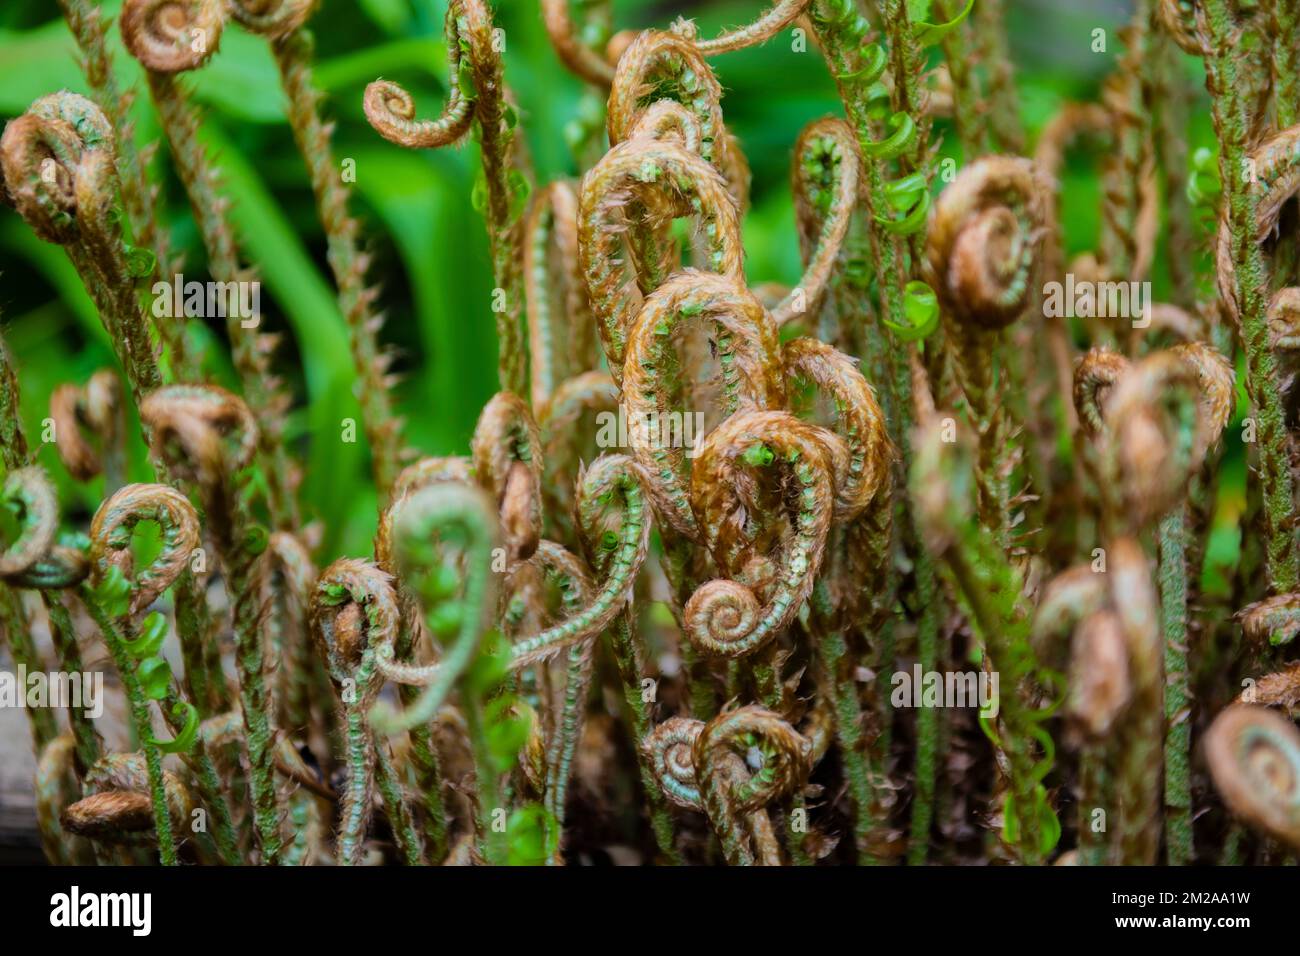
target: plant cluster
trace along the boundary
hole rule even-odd
[[[105,648],[126,702],[130,747],[115,751],[81,709],[30,709],[40,835],[52,862],[267,864],[568,864],[613,845],[658,864],[1281,862],[1300,848],[1300,668],[1287,654],[1300,628],[1295,368],[1300,309],[1296,195],[1300,187],[1300,5],[1293,0],[1139,0],[1100,102],[1066,104],[1028,149],[999,0],[779,0],[743,27],[706,39],[691,20],[620,32],[608,0],[540,0],[541,21],[561,63],[590,86],[591,115],[568,131],[582,178],[537,183],[489,0],[449,0],[446,12],[447,102],[429,119],[402,85],[379,78],[365,90],[365,118],[389,144],[426,151],[475,140],[482,169],[473,191],[490,240],[500,390],[483,409],[466,456],[422,457],[407,448],[362,237],[313,74],[312,0],[125,0],[116,27],[144,71],[172,168],[189,201],[211,279],[225,288],[256,282],[187,82],[235,28],[266,38],[317,210],[349,344],[379,515],[371,554],[326,555],[299,493],[302,467],[282,428],[291,404],[276,340],[235,309],[224,315],[237,392],[218,385],[193,322],[151,299],[180,271],[105,43],[110,26],[94,0],[60,0],[82,54],[87,93],[50,92],[3,129],[1,196],[40,239],[62,246],[111,338],[118,366],[57,389],[48,409],[60,460],[78,482],[103,476],[106,496],[86,530],[62,527],[57,494],[20,422],[18,361],[5,350],[0,368],[0,447],[4,462],[0,627],[14,663],[44,671],[37,635],[47,629],[61,672],[82,674],[88,648]],[[803,274],[792,288],[750,279],[742,237],[751,174],[710,61],[787,34],[826,62],[843,115],[812,119],[792,146],[791,185]],[[1058,181],[1067,154],[1089,140],[1105,147],[1097,249],[1067,261]],[[1251,471],[1227,588],[1206,588],[1226,444],[1239,431]],[[1186,57],[1203,60],[1219,152],[1187,155]],[[1174,286],[1172,302],[1143,302],[1139,291],[1163,251]],[[611,414],[627,421],[627,447],[610,450],[594,423]],[[127,447],[146,446],[152,481],[128,482]],[[944,702],[957,684],[993,690],[978,707]],[[957,138],[963,161],[939,161],[937,120]],[[695,442],[659,426],[699,418]]]

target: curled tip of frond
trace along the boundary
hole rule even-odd
[[[707,653],[738,659],[764,646],[799,613],[821,568],[834,505],[834,456],[827,450],[843,444],[836,435],[781,411],[741,411],[731,416],[709,434],[691,473],[691,502],[706,543],[722,571],[734,580],[715,580],[704,585],[688,600],[683,616],[687,639]],[[767,603],[760,608],[755,588],[764,594]],[[763,516],[759,521],[746,521],[746,515]]]
[[[1103,345],[1091,349],[1078,360],[1075,367],[1073,385],[1074,403],[1081,423],[1088,434],[1095,438],[1102,434],[1104,426],[1104,407],[1111,390],[1130,366],[1129,360],[1121,354]]]
[[[196,481],[203,487],[210,487],[248,465],[257,446],[258,432],[253,416],[244,400],[221,387],[204,385],[174,385],[157,390],[141,403],[140,417],[150,430],[153,449],[181,474]]]
[[[200,68],[217,51],[224,22],[225,9],[222,0],[125,0],[120,17],[120,26],[124,43],[128,50],[144,67],[155,72],[169,74]]]
[[[364,704],[374,699],[382,683],[375,671],[370,671],[368,680],[360,681],[363,658],[380,647],[391,645],[398,633],[399,610],[391,576],[365,559],[341,558],[322,571],[312,593],[310,612],[312,628],[332,680],[340,687],[348,680],[357,681],[357,700]]]
[[[608,132],[611,146],[627,140],[643,115],[656,100],[648,98],[652,92],[660,98],[674,99],[696,118],[701,134],[701,154],[707,160],[719,162],[726,147],[725,128],[720,105],[722,90],[714,74],[692,42],[673,32],[647,30],[637,36],[620,58],[613,78],[608,107]]]
[[[1231,412],[1231,374],[1225,363],[1219,364],[1206,353],[1188,353],[1172,349],[1151,354],[1122,374],[1107,398],[1103,411],[1120,494],[1139,524],[1161,516],[1175,503]],[[1227,378],[1227,399],[1222,395],[1224,374]],[[1209,380],[1209,392],[1201,383]]]
[[[119,567],[131,583],[130,613],[135,614],[149,606],[184,571],[201,540],[197,513],[188,499],[174,488],[158,484],[131,484],[122,488],[102,504],[92,520],[90,531],[90,558],[95,578],[101,580],[113,565]],[[162,546],[158,554],[146,568],[136,571],[131,543],[133,531],[142,520],[158,523],[162,533]]]
[[[53,545],[58,523],[58,502],[54,488],[43,468],[35,465],[12,470],[7,476],[0,494],[0,504],[17,515],[19,527],[16,537],[0,550],[0,579],[10,579],[28,572],[47,555]]]
[[[773,308],[776,323],[781,326],[798,317],[816,315],[848,232],[850,222],[858,203],[861,165],[855,134],[847,123],[837,118],[823,118],[806,125],[795,142],[792,182],[801,250],[805,264],[804,278]],[[829,205],[824,205],[825,197],[829,197]]]
[[[988,330],[1001,329],[1022,315],[1031,298],[1044,223],[1045,187],[1031,160],[1013,157],[997,156],[981,159],[966,167],[941,194],[932,209],[927,244],[926,279],[938,294],[947,314],[964,327]]]
[[[66,831],[108,843],[152,844],[157,842],[147,770],[143,756],[139,752],[107,754],[88,770],[85,780],[86,796],[63,810],[60,821]],[[163,771],[163,782],[166,804],[174,827],[188,826],[194,802],[189,790],[179,777],[169,771]]]
[[[1300,848],[1300,734],[1294,724],[1272,711],[1260,707],[1233,705],[1219,715],[1206,733],[1205,754],[1214,783],[1231,810],[1249,823],[1296,848]]]
[[[835,433],[842,439],[847,454],[835,457],[836,520],[850,520],[862,513],[891,481],[891,466],[897,454],[890,439],[884,417],[873,390],[859,369],[856,360],[817,339],[804,337],[788,341],[782,348],[782,363],[788,380],[807,379],[828,396],[836,415]]]
[[[757,705],[749,705],[719,714],[706,724],[695,741],[693,748],[696,772],[706,778],[715,777],[720,769],[720,761],[728,754],[749,761],[754,760],[756,747],[758,767],[753,767],[754,774],[727,794],[727,803],[738,813],[751,813],[783,797],[799,791],[806,784],[811,768],[812,744],[778,714]]]
[[[83,426],[99,439],[100,449],[109,447],[120,439],[123,395],[119,379],[112,370],[102,369],[93,374],[84,387],[68,384],[58,386],[50,397],[50,414],[58,439],[55,444],[60,458],[71,475],[79,481],[87,481],[104,471],[102,452],[89,443],[83,433]]]
[[[284,37],[302,27],[316,10],[320,0],[225,0],[227,9],[234,20],[250,31],[274,38]]]
[[[656,781],[669,801],[687,809],[702,809],[699,787],[696,781],[694,746],[704,728],[704,722],[688,718],[674,717],[660,723],[642,742],[642,748],[649,758]]]
[[[40,238],[65,245],[78,237],[80,225],[99,225],[91,221],[110,201],[109,186],[114,176],[112,168],[113,139],[112,127],[97,106],[83,96],[64,91],[35,101],[27,112],[7,124],[0,145],[0,163],[4,170],[5,188],[18,212]]]
[[[435,120],[415,121],[416,107],[412,95],[397,83],[380,79],[367,84],[363,100],[363,109],[368,122],[383,137],[393,143],[410,148],[436,148],[457,142],[468,132],[473,120],[472,102],[461,97],[457,88],[441,117]]]
[[[749,24],[726,32],[710,40],[697,40],[698,31],[693,21],[681,18],[674,22],[672,29],[675,33],[692,42],[704,54],[709,56],[747,48],[767,41],[793,22],[811,6],[812,0],[779,0],[768,11]]]
[[[1287,593],[1273,596],[1246,606],[1235,615],[1243,627],[1243,632],[1248,639],[1258,645],[1267,644],[1282,645],[1291,643],[1300,632],[1300,593]]]

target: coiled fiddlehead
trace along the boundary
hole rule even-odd
[[[488,604],[491,552],[497,537],[495,511],[484,493],[473,487],[450,482],[430,485],[396,500],[392,520],[393,541],[399,567],[417,575],[415,590],[428,602],[432,595],[441,594],[443,586],[437,579],[437,542],[456,534],[465,550],[463,592],[456,603],[454,639],[437,665],[427,668],[397,664],[390,653],[380,650],[376,661],[384,676],[397,682],[427,686],[418,700],[399,714],[382,701],[375,704],[370,713],[371,725],[380,734],[395,734],[430,721],[474,658],[483,634],[483,622]]]
[[[704,584],[689,599],[683,613],[685,633],[690,642],[706,653],[731,658],[745,657],[767,644],[791,621],[809,595],[822,562],[834,504],[833,458],[826,449],[840,445],[833,435],[781,411],[756,411],[735,413],[709,435],[692,474],[691,499],[705,542],[721,569],[735,580],[719,579]],[[782,554],[773,558],[766,550],[777,543]],[[770,515],[762,505],[771,503],[779,512]],[[766,595],[766,604],[761,606],[755,590]],[[773,503],[771,485],[781,483]]]
[[[673,374],[678,367],[674,346],[675,333],[687,320],[700,320],[713,335],[721,379],[720,409],[724,416],[739,410],[779,408],[785,404],[784,382],[781,376],[778,334],[773,318],[744,286],[725,276],[688,270],[674,276],[649,295],[627,331],[622,387],[631,448],[647,476],[657,511],[678,533],[697,540],[701,532],[689,505],[687,457],[700,449],[686,449],[685,410],[678,436],[671,435],[673,399],[688,392]]]
[[[396,83],[380,80],[370,83],[365,90],[363,106],[368,123],[384,138],[398,145],[410,148],[436,148],[458,142],[469,130],[474,118],[474,96],[461,90],[461,66],[463,53],[457,6],[457,2],[449,4],[444,23],[449,73],[449,98],[443,113],[437,120],[415,120],[415,103],[410,94]]]
[[[705,726],[704,722],[687,718],[673,717],[659,724],[643,738],[640,749],[650,763],[656,782],[668,800],[679,807],[702,810],[703,804],[695,771],[694,746]]]
[[[155,819],[156,809],[151,803],[151,791],[154,786],[145,756],[138,753],[108,754],[86,772],[85,783],[86,797],[65,808],[60,817],[60,822],[66,831],[103,842],[127,845],[150,845],[158,842]],[[194,804],[188,790],[180,779],[170,772],[164,772],[161,777],[168,828],[182,829],[188,825]]]
[[[120,569],[130,586],[129,615],[135,616],[147,609],[180,575],[187,566],[200,542],[199,520],[194,508],[186,497],[168,486],[153,484],[133,484],[125,487],[106,500],[97,511],[90,527],[90,558],[95,578],[102,581],[113,568]],[[156,522],[161,532],[161,550],[146,568],[135,568],[131,543],[136,527],[142,522]]]
[[[720,174],[698,156],[670,142],[636,138],[614,147],[582,180],[579,214],[579,247],[584,277],[605,353],[616,384],[621,382],[628,328],[642,306],[643,296],[665,279],[666,275],[651,283],[646,276],[638,276],[639,288],[629,284],[628,269],[619,247],[628,228],[627,213],[635,198],[648,193],[667,197],[672,206],[694,216],[705,243],[708,270],[743,283],[743,255],[736,207]]]
[[[874,390],[858,369],[855,361],[832,347],[815,339],[805,337],[788,341],[783,347],[781,363],[791,390],[801,381],[811,382],[826,398],[836,417],[834,431],[844,443],[848,455],[835,462],[836,520],[850,520],[860,515],[889,480],[888,472],[895,454]]]
[[[128,485],[106,501],[96,513],[91,526],[91,552],[93,588],[82,588],[83,600],[101,630],[125,688],[135,734],[141,742],[161,859],[165,865],[176,865],[176,842],[167,810],[161,752],[164,744],[153,737],[147,701],[167,697],[171,678],[165,664],[156,664],[161,635],[146,634],[130,642],[123,636],[121,623],[128,624],[179,576],[199,540],[198,519],[192,505],[178,491],[162,485]],[[135,570],[130,547],[132,534],[138,522],[147,520],[157,522],[162,532],[163,546],[157,558],[144,570]],[[172,701],[178,719],[188,711],[187,723],[198,722],[195,708]],[[126,587],[128,599],[117,606],[117,587]],[[165,675],[161,688],[152,676],[154,669]]]
[[[779,851],[763,810],[766,805],[802,790],[810,769],[812,744],[774,712],[752,705],[721,714],[703,727],[692,748],[702,805],[720,839],[729,865],[780,865]]]
[[[496,287],[504,292],[504,308],[495,311],[498,342],[499,386],[518,395],[527,395],[527,367],[520,320],[524,299],[521,257],[520,198],[528,193],[528,179],[521,167],[524,155],[513,143],[516,111],[509,103],[491,10],[486,0],[451,0],[446,28],[451,76],[448,108],[437,121],[416,123],[413,98],[397,84],[380,80],[367,87],[364,104],[367,118],[379,134],[400,145],[418,148],[438,147],[458,140],[477,119],[486,191],[486,213]],[[472,94],[462,88],[466,78],[472,79]],[[469,67],[462,77],[462,56]]]
[[[322,571],[313,593],[311,607],[312,630],[342,704],[346,738],[348,777],[342,808],[337,852],[341,864],[358,865],[362,861],[366,828],[372,808],[376,757],[374,737],[366,718],[384,682],[377,665],[378,648],[391,647],[398,631],[397,599],[389,576],[365,560],[341,558]]]
[[[165,74],[171,74],[200,68],[217,51],[225,18],[222,0],[127,0],[122,9],[120,24],[124,42],[129,52],[150,71]]]
[[[50,415],[54,422],[57,452],[69,472],[77,481],[87,481],[102,473],[106,473],[106,487],[112,492],[123,483],[125,464],[125,423],[122,391],[116,374],[107,368],[95,372],[84,386],[60,385],[52,394],[50,400]],[[97,438],[98,450],[82,434],[83,426]]]
[[[162,382],[148,325],[135,293],[138,279],[153,269],[148,254],[132,247],[123,235],[117,200],[119,189],[115,167],[114,135],[108,119],[94,103],[79,95],[65,91],[37,99],[25,114],[9,123],[0,142],[0,164],[8,192],[16,208],[40,238],[63,246],[95,304],[137,401]]]
[[[829,118],[813,122],[802,130],[795,146],[792,179],[800,247],[806,270],[798,285],[773,308],[773,317],[779,327],[801,315],[816,316],[837,263],[859,200],[861,163],[852,129],[842,120]]]
[[[26,573],[45,557],[53,546],[58,524],[58,503],[54,489],[43,469],[38,466],[29,466],[10,471],[0,491],[0,505],[13,515],[18,525],[17,535],[0,551],[0,578],[10,579]]]
[[[1030,160],[992,156],[969,165],[941,194],[931,214],[927,240],[925,274],[949,322],[958,380],[968,401],[979,440],[979,513],[982,521],[1006,545],[1009,533],[1008,476],[1002,462],[1009,437],[1007,416],[995,391],[998,333],[1025,312],[1032,295],[1043,216],[1042,189]]]
[[[1232,811],[1252,825],[1296,848],[1300,848],[1300,736],[1293,723],[1264,708],[1236,705],[1224,710],[1207,731],[1205,742],[1206,757],[1215,785]]]

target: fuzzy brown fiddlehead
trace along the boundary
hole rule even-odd
[[[1108,437],[1103,467],[1108,479],[1103,482],[1103,492],[1123,497],[1110,505],[1112,515],[1122,515],[1142,524],[1160,517],[1178,502],[1212,442],[1216,441],[1231,413],[1234,397],[1231,372],[1225,359],[1206,347],[1182,347],[1154,353],[1122,374],[1106,399],[1103,415]]]
[[[979,513],[982,521],[1006,546],[1009,540],[1008,461],[1009,421],[995,389],[1008,373],[999,348],[1000,331],[1023,314],[1031,299],[1037,273],[1044,205],[1042,185],[1030,160],[993,156],[968,165],[942,193],[932,210],[926,248],[925,278],[937,294],[949,327],[949,345],[954,349],[957,378],[967,400],[979,439]]]
[[[90,559],[97,579],[106,576],[112,567],[118,567],[131,585],[131,595],[128,611],[132,617],[147,609],[180,575],[189,564],[200,541],[199,520],[194,508],[186,497],[168,486],[153,484],[133,484],[125,487],[109,498],[96,513],[90,529]],[[147,567],[136,569],[131,544],[135,529],[142,522],[155,522],[161,531],[161,550]]]
[[[662,722],[643,738],[640,748],[650,765],[656,782],[666,798],[674,805],[689,809],[703,810],[703,804],[695,772],[694,746],[705,726],[704,721],[675,717]]]
[[[222,0],[127,0],[123,7],[120,22],[123,38],[129,52],[149,70],[159,73],[171,74],[199,68],[217,51],[225,18]]]
[[[87,771],[84,783],[86,794],[81,800],[65,808],[59,818],[65,831],[107,843],[127,845],[149,845],[157,843],[146,761],[139,753],[118,753],[107,755]],[[182,780],[170,772],[164,772],[163,777],[168,815],[174,828],[182,830],[188,827],[194,802]]]
[[[57,451],[69,473],[79,481],[87,481],[102,473],[106,474],[106,487],[112,492],[123,483],[125,464],[125,422],[122,390],[115,372],[102,368],[93,374],[84,386],[61,385],[52,394],[50,400],[50,416],[54,423]],[[93,445],[83,434],[83,428],[98,440]]]
[[[772,308],[774,319],[780,327],[802,315],[816,316],[839,259],[859,197],[861,166],[856,139],[851,128],[843,120],[828,118],[813,122],[802,130],[795,146],[792,170],[792,188],[795,199],[796,220],[805,272],[798,285]]]
[[[763,14],[747,25],[727,31],[710,40],[697,40],[694,21],[680,19],[672,27],[675,33],[692,40],[698,50],[706,56],[729,52],[760,44],[771,38],[791,24],[811,6],[812,0],[778,0]]]
[[[346,740],[348,783],[344,794],[338,838],[338,858],[344,865],[358,865],[362,860],[366,828],[371,813],[376,762],[376,744],[367,717],[385,681],[377,665],[378,648],[391,646],[397,634],[399,614],[390,576],[364,560],[341,558],[322,572],[313,591],[311,609],[312,629],[329,674],[342,703]]]
[[[1264,708],[1236,705],[1224,710],[1207,732],[1205,743],[1206,757],[1215,785],[1232,811],[1252,825],[1296,848],[1300,848],[1300,734],[1293,723]]]
[[[651,106],[666,99],[680,103],[691,117],[698,136],[698,154],[721,171],[726,171],[727,135],[721,109],[721,86],[693,44],[672,33],[650,30],[639,34],[620,59],[608,104],[608,133],[611,147],[630,139]]]
[[[811,743],[775,713],[752,705],[721,714],[705,725],[693,744],[693,758],[703,806],[722,843],[724,853],[730,865],[779,865],[780,857],[775,837],[766,826],[765,806],[802,790],[810,769]]]
[[[679,533],[696,540],[701,532],[690,506],[688,456],[698,453],[700,434],[694,434],[695,448],[687,448],[685,425],[692,411],[682,411],[677,435],[673,435],[675,397],[688,393],[676,374],[680,364],[674,344],[687,320],[703,323],[717,354],[720,382],[719,404],[724,417],[740,410],[781,408],[786,398],[781,374],[778,332],[772,317],[746,288],[725,276],[686,270],[674,276],[649,295],[627,331],[622,387],[630,444],[647,477],[658,514]]]
[[[435,148],[456,143],[469,131],[474,119],[474,98],[461,90],[461,63],[463,54],[457,6],[454,2],[449,5],[444,23],[449,71],[449,99],[439,119],[417,121],[414,99],[404,88],[392,82],[377,79],[366,87],[363,102],[364,111],[369,124],[390,142],[409,148]]]
[[[117,201],[119,190],[115,165],[114,133],[108,119],[94,103],[80,95],[64,91],[36,100],[25,114],[9,123],[0,142],[0,166],[12,203],[40,238],[63,246],[95,304],[137,401],[161,382],[149,326],[136,295],[138,279],[152,270],[147,254],[129,245],[123,234]]]
[[[48,554],[54,542],[58,524],[58,503],[54,489],[43,469],[38,466],[29,466],[10,471],[0,491],[0,505],[12,514],[18,525],[17,534],[0,551],[0,578],[11,579],[28,572]]]
[[[369,122],[382,136],[402,146],[430,149],[457,141],[477,120],[486,190],[485,207],[496,287],[504,293],[504,308],[495,310],[498,345],[499,385],[519,395],[527,394],[527,364],[520,321],[524,300],[521,258],[520,197],[527,195],[528,183],[525,152],[514,143],[515,108],[510,104],[493,18],[487,0],[452,0],[448,7],[446,32],[451,75],[448,108],[437,121],[414,123],[414,103],[409,94],[393,82],[378,81],[367,88],[364,105]],[[465,57],[473,84],[472,95],[460,88],[461,56]]]
[[[834,504],[834,457],[827,449],[838,446],[838,455],[848,454],[835,436],[781,411],[754,411],[734,414],[708,436],[692,474],[691,499],[706,544],[727,578],[707,582],[692,595],[683,612],[685,632],[691,643],[708,654],[736,658],[751,654],[771,641],[795,616],[810,593],[822,563]]]
[[[634,282],[621,250],[623,237],[634,224],[628,220],[639,199],[648,194],[668,202],[674,213],[693,215],[703,238],[707,270],[743,283],[743,258],[736,207],[720,174],[704,160],[675,143],[636,137],[615,147],[583,178],[579,216],[579,247],[584,277],[604,350],[615,383],[621,383],[628,331],[633,318],[642,309],[643,297],[668,277],[638,275]]]
[[[782,350],[782,366],[792,391],[799,382],[808,381],[824,396],[835,417],[834,431],[843,441],[848,456],[835,462],[836,520],[851,520],[863,512],[889,480],[888,473],[895,455],[883,415],[873,389],[860,372],[855,361],[832,347],[812,338],[800,338],[786,342]]]

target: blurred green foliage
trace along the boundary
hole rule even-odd
[[[414,93],[422,116],[439,113],[445,96],[446,54],[440,32],[446,0],[324,0],[311,25],[317,41],[316,83],[329,94],[325,109],[336,122],[335,157],[356,162],[354,210],[363,220],[387,319],[381,338],[398,351],[399,398],[409,444],[427,454],[463,453],[480,408],[496,388],[489,249],[482,222],[470,203],[478,162],[476,146],[417,153],[388,144],[370,129],[360,109],[364,85],[378,76],[398,80]],[[375,511],[363,446],[342,443],[340,420],[358,416],[344,322],[337,309],[308,181],[286,123],[277,73],[266,43],[229,24],[216,57],[190,80],[206,115],[208,143],[219,157],[245,252],[261,273],[267,327],[286,333],[278,361],[298,398],[287,436],[301,447],[309,514],[324,521],[327,553],[367,553]],[[753,168],[753,205],[744,226],[750,280],[794,282],[800,273],[789,185],[790,150],[802,125],[839,109],[827,71],[814,51],[794,52],[788,31],[769,44],[712,60],[724,88],[724,111]],[[0,321],[20,366],[25,424],[38,442],[51,390],[62,382],[83,380],[113,359],[94,309],[61,249],[39,241],[12,211],[0,209]],[[1031,139],[1066,100],[1094,100],[1122,49],[1117,32],[1132,12],[1123,0],[1099,0],[1075,7],[1055,0],[1012,0],[1008,5],[1017,82]],[[506,76],[520,103],[521,125],[541,181],[579,174],[562,131],[579,113],[584,86],[562,68],[542,28],[537,0],[496,0],[497,20],[506,33]],[[61,88],[86,91],[72,38],[50,0],[6,0],[0,8],[0,120],[19,115],[36,97]],[[694,16],[705,35],[751,19],[767,0],[614,0],[617,27],[664,26],[678,15]],[[1063,176],[1062,220],[1069,255],[1095,247],[1100,194],[1096,158],[1075,152]],[[160,144],[151,169],[163,190],[168,227],[189,271],[202,274],[204,256],[184,196]],[[137,139],[142,145],[158,141],[158,127],[136,63],[124,52],[113,28],[114,64],[123,83],[136,88]],[[39,458],[60,481],[64,504],[74,522],[98,504],[101,483],[74,486],[48,447]],[[1186,57],[1187,87],[1196,90],[1191,146],[1213,145],[1201,66]],[[1226,462],[1224,520],[1240,510],[1245,466],[1237,442]],[[1235,560],[1234,528],[1226,524],[1211,544],[1211,563]],[[1154,282],[1157,300],[1169,290],[1163,257],[1158,254]],[[941,156],[956,155],[949,124],[940,121]],[[1108,52],[1090,49],[1095,28],[1107,30]],[[120,0],[106,0],[105,13],[115,15]]]

